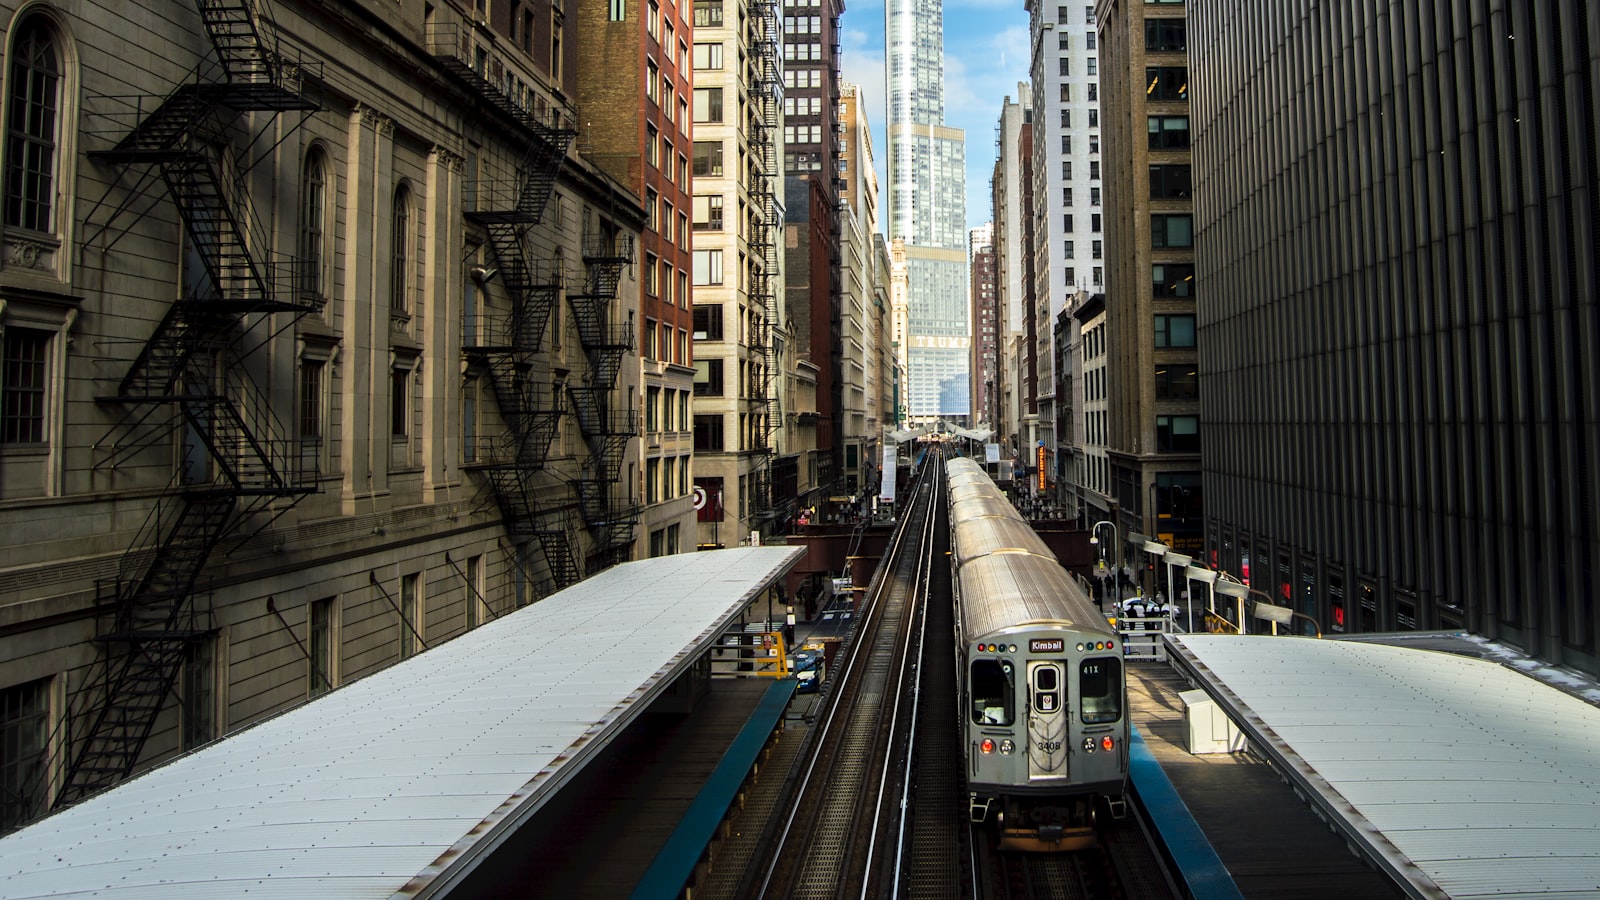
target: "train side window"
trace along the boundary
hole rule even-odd
[[[1011,725],[1014,720],[1014,694],[1012,666],[1008,663],[993,659],[979,659],[972,662],[969,689],[972,706],[972,720],[975,725]]]
[[[1114,722],[1121,717],[1121,691],[1122,677],[1120,660],[1114,657],[1098,657],[1084,660],[1080,665],[1080,684],[1081,720],[1085,725]]]

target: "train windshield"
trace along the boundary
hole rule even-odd
[[[1098,657],[1084,660],[1080,665],[1080,686],[1081,720],[1084,725],[1116,722],[1121,716],[1121,700],[1122,678],[1120,659],[1113,657]]]
[[[1011,663],[994,659],[977,659],[972,662],[969,684],[973,724],[1010,726],[1014,720],[1014,707],[1013,668]]]

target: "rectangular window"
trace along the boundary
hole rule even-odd
[[[44,813],[48,787],[46,751],[49,741],[49,677],[0,690],[0,809],[0,834],[11,830]]]
[[[646,476],[645,503],[652,504],[659,502],[660,498],[660,458],[647,459],[645,467]]]
[[[190,641],[182,673],[181,716],[182,733],[180,737],[181,749],[188,751],[208,742],[216,737],[216,642],[213,637]]]
[[[4,330],[3,362],[0,366],[0,433],[0,444],[41,444],[45,442],[46,394],[47,363],[52,336],[49,331],[13,327]]]
[[[698,123],[718,123],[722,122],[723,88],[695,88],[694,93],[694,121]]]
[[[1158,314],[1154,317],[1155,339],[1155,349],[1184,349],[1196,347],[1195,318],[1194,314]]]
[[[1097,76],[1098,72],[1097,67],[1097,58],[1091,57],[1086,59],[1086,74],[1091,77]]]
[[[1198,400],[1198,387],[1197,366],[1193,364],[1158,364],[1155,369],[1155,392],[1157,400],[1189,401]]]
[[[658,275],[659,259],[655,254],[647,253],[642,271],[643,285],[643,290],[646,295],[652,297],[658,296],[659,292]]]
[[[725,360],[720,358],[704,358],[695,360],[696,375],[694,385],[694,395],[719,397],[724,395],[724,366]]]
[[[696,43],[694,47],[693,66],[695,70],[720,70],[724,67],[723,60],[724,45],[720,43]]]
[[[1144,22],[1145,40],[1145,49],[1149,52],[1186,52],[1186,20],[1182,18],[1146,18]]]
[[[325,598],[311,602],[309,611],[308,662],[308,696],[316,697],[332,689],[333,684],[334,598]]]
[[[1189,116],[1149,116],[1147,122],[1148,150],[1180,150],[1189,148]]]
[[[1122,681],[1121,660],[1115,657],[1098,657],[1083,660],[1080,664],[1079,679],[1079,694],[1081,705],[1080,719],[1083,724],[1088,725],[1116,722],[1121,718]]]
[[[697,0],[694,4],[694,24],[696,28],[708,27],[719,28],[723,26],[723,0]]]
[[[391,371],[391,434],[394,439],[403,439],[409,435],[410,404],[410,369],[397,367]]]
[[[1100,180],[1100,161],[1096,160],[1090,160],[1090,180]]]
[[[1015,718],[1013,668],[1008,664],[1002,664],[1000,660],[989,658],[979,658],[972,661],[969,688],[972,706],[971,715],[974,724],[1004,726],[1010,725]]]
[[[402,660],[410,658],[418,651],[422,632],[420,586],[420,572],[402,576],[400,590],[399,655]]]
[[[1187,68],[1183,66],[1170,67],[1158,67],[1152,66],[1146,68],[1146,97],[1148,101],[1187,101]]]
[[[694,176],[721,177],[723,173],[723,144],[719,141],[695,141],[694,148],[693,172]]]
[[[1151,199],[1186,199],[1192,197],[1191,169],[1190,165],[1153,165],[1149,167],[1150,193]]]
[[[1194,265],[1166,263],[1152,265],[1152,296],[1156,298],[1190,298],[1194,296]]]
[[[695,414],[694,419],[694,448],[696,452],[722,452],[725,447],[725,432],[722,414]]]
[[[659,68],[654,62],[647,62],[646,81],[645,85],[647,98],[651,101],[659,104],[659,94],[660,72]]]
[[[1193,246],[1193,231],[1192,214],[1152,214],[1151,220],[1152,248],[1188,248]]]
[[[723,209],[724,199],[723,195],[697,195],[694,199],[694,227],[696,231],[719,231],[723,229]]]
[[[693,273],[695,285],[723,285],[724,275],[723,250],[693,250]]]
[[[1156,419],[1156,440],[1158,452],[1193,453],[1200,451],[1199,426],[1198,416],[1190,415],[1179,415],[1175,416],[1159,415]]]
[[[465,614],[467,631],[476,628],[480,621],[480,610],[484,603],[483,558],[481,554],[467,557],[465,568]]]
[[[695,305],[693,313],[694,340],[719,341],[723,340],[723,308],[720,304],[714,305]]]
[[[1070,58],[1066,57],[1061,57],[1058,61],[1058,75],[1062,77],[1070,76],[1071,72],[1070,62]]]

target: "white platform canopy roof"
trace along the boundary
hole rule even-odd
[[[795,565],[805,548],[769,547],[702,552],[621,564],[564,591],[166,765],[0,840],[0,897],[62,897],[92,894],[128,898],[223,897],[347,898],[427,895],[467,871],[512,828],[534,812],[715,640],[758,594]]]
[[[1600,895],[1600,708],[1498,663],[1441,652],[1357,642],[1276,637],[1188,635],[1174,638],[1179,666],[1190,670],[1244,731],[1355,841],[1361,844],[1416,897],[1503,898]]]

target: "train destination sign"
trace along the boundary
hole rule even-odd
[[[1061,638],[1032,638],[1029,643],[1030,653],[1054,653],[1065,652],[1065,640]]]

